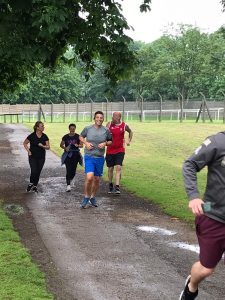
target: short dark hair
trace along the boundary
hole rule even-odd
[[[72,124],[69,124],[68,128],[70,129],[70,127],[75,127],[76,129],[76,125],[74,123],[70,123]]]
[[[101,111],[96,111],[94,114],[94,120],[97,114],[99,114],[103,115],[104,118],[104,113]]]

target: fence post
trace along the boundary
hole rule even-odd
[[[125,116],[125,106],[126,100],[124,96],[122,96],[123,100],[123,107],[122,116],[122,120],[124,120]]]
[[[108,119],[108,102],[109,102],[107,97],[105,97],[106,101],[106,105],[105,116],[105,120],[107,123]]]
[[[30,103],[29,110],[29,122],[30,124],[31,111],[31,105]]]
[[[42,120],[41,119],[41,105],[39,101],[37,102],[39,102],[38,113],[38,121]]]
[[[63,123],[65,123],[66,111],[66,104],[62,99],[63,105]]]
[[[159,121],[160,123],[162,120],[162,99],[163,101],[161,94],[158,93],[158,94],[160,98],[160,108]]]
[[[51,124],[53,121],[53,102],[51,101],[50,100],[51,104]]]
[[[223,117],[223,123],[225,123],[225,94],[222,90],[221,94],[222,93],[224,97],[224,104]]]
[[[206,99],[205,95],[201,92],[199,92],[203,97],[202,103],[201,105],[203,113],[203,122],[205,122],[205,109],[207,109],[208,117],[209,115],[210,122],[214,122],[213,121],[210,114],[206,101]],[[198,120],[199,117],[201,112],[201,107],[199,113],[197,120]]]
[[[143,102],[144,100],[142,96],[140,94],[141,102],[141,109],[140,118],[140,122],[143,122]]]
[[[89,98],[91,102],[91,107],[90,118],[90,122],[92,122],[93,108],[93,101],[91,97],[89,97]]]
[[[38,116],[38,120],[41,120],[41,114],[44,120],[44,123],[46,121],[44,113],[42,109],[41,103],[42,102],[38,101],[39,105]]]
[[[183,120],[183,111],[184,99],[183,94],[179,92],[179,95],[179,96],[178,96],[180,101],[179,100],[180,106],[180,121],[182,124]],[[179,97],[180,96],[181,96],[181,98]]]
[[[78,122],[79,112],[79,105],[77,99],[76,101],[76,122]]]

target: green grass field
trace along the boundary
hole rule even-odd
[[[207,136],[215,133],[224,130],[225,126],[223,124],[199,123],[181,123],[177,122],[147,123],[132,122],[128,123],[134,132],[134,137],[131,146],[127,147],[123,170],[121,183],[127,190],[160,206],[169,215],[180,218],[187,221],[192,221],[193,217],[188,208],[187,198],[184,190],[182,174],[182,166],[183,162],[199,145]],[[45,123],[46,128],[45,132],[49,135],[51,148],[56,154],[60,155],[63,151],[58,147],[62,137],[67,131],[68,124]],[[202,171],[198,176],[198,180],[200,191],[204,193],[204,188],[206,176],[206,171]],[[79,133],[88,123],[79,122],[77,125],[77,132]],[[104,178],[107,179],[107,169],[105,166],[105,171]],[[27,124],[30,128],[32,124]]]
[[[55,298],[46,291],[46,286],[44,274],[40,272],[36,265],[32,261],[31,257],[28,253],[26,249],[21,245],[19,237],[17,233],[13,229],[12,223],[9,219],[0,207],[0,279],[0,299],[5,300],[22,300],[29,299],[36,300],[51,299]]]

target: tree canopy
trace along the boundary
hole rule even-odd
[[[106,0],[102,1],[94,0],[90,1],[82,0],[0,0],[0,64],[1,68],[0,79],[0,88],[4,90],[15,88],[16,84],[27,78],[27,72],[31,72],[36,64],[38,63],[51,68],[55,66],[60,59],[66,59],[63,55],[69,47],[67,46],[72,46],[83,62],[86,73],[93,72],[95,66],[94,62],[96,58],[100,58],[106,64],[105,75],[113,81],[117,80],[123,75],[131,69],[134,61],[134,53],[129,48],[129,44],[131,39],[123,32],[130,28],[122,13],[122,7],[119,2],[112,0]],[[140,7],[140,11],[146,11],[151,8],[149,7],[151,0],[144,0]]]
[[[79,60],[70,65],[66,64],[62,62],[56,67],[54,73],[38,64],[35,70],[35,74],[29,74],[27,82],[20,85],[20,87],[14,94],[5,92],[0,95],[4,103],[35,103],[39,100],[44,103],[57,102],[91,101],[105,101],[107,97],[111,101],[116,101],[121,100],[123,96],[128,100],[134,100],[141,96],[147,100],[158,100],[161,95],[165,99],[177,100],[179,96],[188,99],[199,98],[201,91],[207,98],[218,99],[225,93],[225,40],[222,28],[211,34],[202,33],[199,29],[188,25],[177,28],[175,35],[172,27],[173,34],[169,32],[157,40],[149,44],[139,42],[135,42],[130,45],[130,48],[135,50],[138,62],[131,73],[130,77],[120,81],[116,86],[111,85],[110,81],[104,74],[105,64],[99,60],[95,60],[96,68],[88,81],[85,81],[84,77],[80,71],[84,64]],[[72,48],[64,54],[69,59],[74,56],[74,52]]]

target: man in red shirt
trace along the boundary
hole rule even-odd
[[[122,165],[125,153],[125,131],[129,132],[128,141],[126,142],[127,146],[129,146],[132,139],[133,133],[129,126],[122,121],[121,123],[121,113],[119,112],[114,112],[112,117],[112,121],[110,122],[106,125],[109,129],[112,135],[112,137],[113,143],[109,146],[107,147],[106,158],[106,162],[108,169],[109,189],[108,193],[110,194],[114,192],[115,191],[116,194],[120,194],[120,182]],[[115,175],[115,188],[114,190],[113,184],[113,179],[114,165],[116,170]]]

